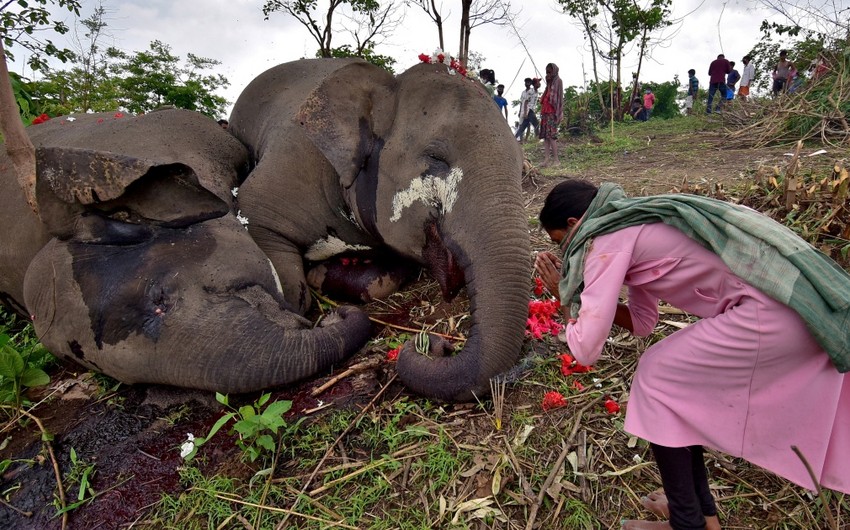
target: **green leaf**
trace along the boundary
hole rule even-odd
[[[50,379],[49,375],[39,368],[26,368],[21,377],[21,383],[23,386],[32,387],[44,386],[50,383]]]
[[[274,452],[275,448],[275,442],[271,435],[266,434],[258,437],[255,443],[270,452]]]
[[[12,379],[18,378],[16,377],[24,371],[24,364],[23,360],[18,352],[8,346],[0,347],[0,376],[6,377]]]
[[[256,405],[258,408],[263,406],[270,399],[271,395],[270,393],[266,393],[266,394],[261,395],[261,397],[257,400]]]
[[[227,395],[216,392],[215,396],[217,401],[221,404],[225,406],[229,406],[228,401],[228,397]]]
[[[239,414],[242,418],[247,420],[253,418],[256,414],[256,413],[253,407],[249,405],[246,405],[239,408]]]
[[[224,415],[215,423],[206,437],[202,438],[195,438],[195,446],[198,447],[214,436],[223,426],[235,416],[235,413],[231,412]]]
[[[277,401],[272,403],[267,407],[263,413],[263,415],[270,415],[281,416],[290,410],[292,405],[291,401],[286,400],[284,401]]]

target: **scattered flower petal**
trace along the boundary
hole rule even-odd
[[[45,113],[43,113],[38,116],[32,120],[31,124],[34,125],[40,124],[50,120],[51,118]]]
[[[180,454],[181,458],[185,458],[189,456],[193,452],[195,448],[194,437],[192,433],[187,433],[187,441],[182,444],[180,448]]]
[[[608,398],[604,403],[604,405],[609,414],[616,414],[620,412],[620,406],[617,402],[610,398]]]
[[[388,350],[386,360],[389,362],[393,362],[397,361],[398,356],[400,352],[400,348],[394,348],[396,349]]]
[[[563,395],[556,391],[550,391],[545,394],[542,403],[542,407],[544,411],[550,410],[563,407],[567,405],[567,402]]]
[[[238,195],[239,188],[238,187],[234,187],[231,191],[233,197],[236,198]]]
[[[540,296],[543,294],[544,290],[542,279],[538,277],[534,277],[535,282],[535,286],[534,291],[533,291],[536,296]]]

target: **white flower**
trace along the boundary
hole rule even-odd
[[[72,122],[76,120],[77,119],[71,116],[70,116],[66,118],[66,121]]]
[[[192,433],[187,433],[187,441],[182,444],[180,448],[180,454],[181,458],[185,458],[193,452],[195,448],[194,437]]]
[[[237,219],[241,224],[247,228],[247,226],[249,223],[249,219],[241,214],[241,210],[238,210],[237,215]]]
[[[641,455],[635,454],[632,459],[635,463],[641,463],[642,461]]]
[[[234,187],[231,191],[232,194],[235,199],[237,197],[239,188],[238,187]]]

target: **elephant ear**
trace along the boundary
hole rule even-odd
[[[36,150],[37,196],[39,203],[44,205],[42,219],[52,234],[61,238],[80,237],[81,219],[93,214],[125,223],[174,227],[185,226],[224,215],[229,212],[231,205],[202,186],[193,168],[181,163],[165,163],[108,152],[77,148],[59,147],[41,147]]]
[[[322,81],[309,95],[295,116],[295,120],[300,124],[308,137],[336,170],[344,187],[350,187],[370,156],[383,144],[383,138],[391,126],[395,113],[395,79],[389,72],[365,62],[355,62],[336,70]]]

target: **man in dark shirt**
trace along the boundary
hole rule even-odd
[[[716,60],[712,61],[708,70],[709,78],[709,86],[706,113],[709,114],[712,112],[712,104],[716,92],[720,90],[720,97],[715,112],[719,112],[725,97],[727,87],[726,82],[726,76],[730,73],[732,69],[729,61],[725,59],[724,54],[719,54]]]

